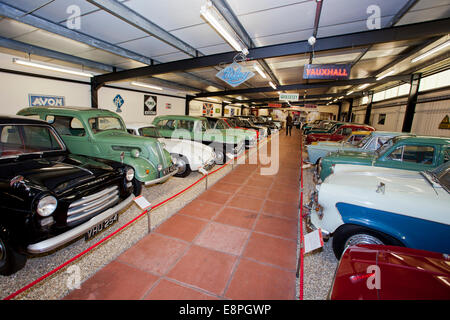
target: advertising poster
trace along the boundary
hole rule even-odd
[[[214,109],[213,104],[207,103],[203,103],[203,110],[202,114],[205,116],[213,116]]]
[[[156,115],[157,113],[157,96],[149,95],[144,95],[144,115]]]

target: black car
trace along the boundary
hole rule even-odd
[[[88,240],[118,220],[118,213],[134,200],[132,182],[134,171],[131,167],[113,161],[71,154],[54,128],[43,121],[18,116],[12,117],[0,116],[0,275],[10,275],[21,269],[26,264],[27,256],[50,252],[84,235]]]

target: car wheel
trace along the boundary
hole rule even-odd
[[[179,157],[178,155],[176,164],[178,168],[178,170],[177,174],[173,175],[176,177],[181,177],[183,178],[189,176],[192,170],[186,157],[183,156]]]
[[[216,150],[215,152],[216,156],[215,162],[219,165],[224,164],[225,160],[225,156],[224,152],[220,150]]]
[[[7,242],[0,238],[0,274],[6,276],[13,274],[21,269],[25,266],[27,258],[26,256],[17,252],[9,246]]]
[[[356,225],[343,225],[337,229],[333,236],[332,246],[335,255],[338,260],[344,251],[350,246],[358,244],[368,244],[387,245],[404,246],[401,242],[392,237],[377,231],[366,228]]]
[[[133,193],[136,197],[137,196],[141,195],[142,191],[142,182],[141,182],[135,178],[134,177],[132,181],[133,189]]]

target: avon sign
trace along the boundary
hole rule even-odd
[[[254,76],[255,74],[247,69],[241,66],[238,63],[234,62],[233,63],[220,71],[216,74],[216,76],[227,83],[233,87],[235,87],[241,84]]]

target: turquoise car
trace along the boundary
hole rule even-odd
[[[372,166],[417,171],[424,171],[433,169],[450,159],[450,138],[441,137],[401,135],[391,139],[374,152],[365,152],[345,151],[332,153],[322,158],[318,163],[315,174],[317,179],[323,180],[332,173],[332,167],[336,164],[346,164]]]
[[[317,144],[313,144],[307,145],[308,158],[307,162],[314,164],[317,164],[320,159],[324,157],[329,153],[346,151],[353,152],[374,152],[385,143],[392,138],[399,135],[403,134],[398,132],[379,131],[375,131],[354,145],[350,143],[346,142],[334,143],[324,142],[320,142]]]

